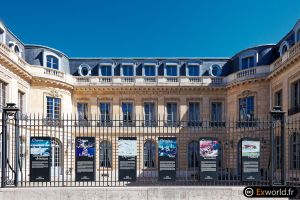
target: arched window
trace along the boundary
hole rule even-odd
[[[47,55],[46,58],[46,66],[53,69],[57,69],[58,71],[59,67],[59,62],[58,58],[55,58],[57,57],[51,55]]]
[[[112,146],[110,142],[105,140],[100,143],[100,166],[103,167],[110,168],[112,165]]]
[[[81,64],[78,68],[78,72],[80,76],[90,76],[91,74],[91,67],[87,64]]]
[[[61,155],[62,149],[61,151],[62,146],[61,141],[57,138],[52,138],[51,143],[51,155],[50,159],[51,173],[52,176],[56,176],[61,174],[61,167],[62,161],[61,163],[62,155],[61,157],[62,153]]]
[[[155,166],[155,158],[156,150],[156,146],[154,142],[150,140],[147,140],[144,144],[144,166],[148,168],[154,168]]]
[[[3,30],[0,26],[0,42],[5,43],[5,33],[4,28]]]
[[[188,144],[188,167],[191,168],[195,168],[199,167],[199,143],[197,141],[193,141]]]
[[[286,53],[288,49],[287,45],[285,45],[282,47],[281,54],[282,55]]]
[[[220,66],[216,64],[213,64],[210,69],[210,75],[213,76],[220,76],[222,72],[222,70]]]

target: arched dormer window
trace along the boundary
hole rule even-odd
[[[281,43],[279,50],[280,56],[282,56],[287,52],[290,47],[288,42],[286,41],[285,41]]]
[[[4,27],[1,26],[1,23],[0,26],[0,42],[5,43],[5,31]]]
[[[59,59],[56,57],[52,55],[47,55],[46,58],[46,67],[58,70],[59,68]]]
[[[16,42],[10,41],[9,44],[10,49],[14,50],[12,51],[14,52],[19,56],[21,56],[22,51],[21,50],[19,46]]]
[[[300,27],[296,33],[296,42],[300,42]]]
[[[248,50],[244,52],[238,57],[240,58],[239,65],[240,70],[242,70],[257,66],[258,60],[258,54],[256,50]]]
[[[90,76],[91,74],[91,67],[87,64],[81,64],[78,68],[78,72],[80,76]]]

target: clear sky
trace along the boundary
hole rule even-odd
[[[56,48],[71,57],[224,57],[231,56],[241,50],[259,44],[276,43],[289,31],[300,17],[300,0],[294,0],[72,0],[7,0],[0,3],[0,17],[11,30],[26,44],[39,44]]]

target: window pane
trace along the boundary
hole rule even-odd
[[[77,105],[78,119],[81,120],[88,120],[88,104],[86,103],[78,103]]]
[[[58,62],[58,58],[57,58],[53,56],[48,55],[47,57],[46,55],[46,66],[53,69],[58,69],[58,65],[59,67]]]
[[[189,103],[189,121],[200,121],[200,108],[199,103]]]
[[[167,121],[173,122],[177,120],[177,103],[167,103]]]
[[[200,74],[199,66],[190,66],[192,65],[188,66],[188,75],[191,76],[199,76]]]
[[[167,65],[166,68],[166,75],[169,76],[177,76],[177,66],[171,66]]]
[[[146,102],[145,101],[144,106],[145,119],[147,122],[154,121],[155,121],[155,104],[151,102]]]
[[[104,76],[112,76],[112,67],[110,66],[101,66],[101,75]]]
[[[144,66],[145,76],[155,76],[155,66]]]
[[[211,114],[212,112],[212,121],[221,121],[222,119],[222,103],[217,102],[213,102],[212,105],[211,109],[212,108]]]
[[[131,103],[122,103],[122,107],[123,119],[124,122],[131,122],[132,120],[133,104]]]
[[[252,96],[248,97],[247,97],[239,99],[239,111],[240,119],[241,121],[254,120],[254,97]]]
[[[134,75],[133,70],[133,66],[122,66],[123,70],[123,76],[133,76]]]
[[[101,122],[105,122],[110,121],[110,103],[100,103],[100,114]]]

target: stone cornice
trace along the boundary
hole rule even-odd
[[[31,80],[31,85],[34,86],[41,86],[54,87],[62,89],[69,90],[71,92],[72,92],[74,88],[75,87],[71,85],[66,83],[55,80],[44,78],[37,77],[33,77]]]

